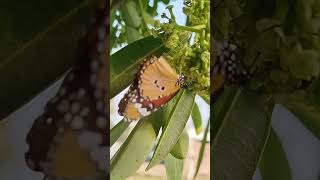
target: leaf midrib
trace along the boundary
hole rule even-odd
[[[186,90],[184,90],[179,97],[178,100],[175,105],[171,111],[170,116],[169,114],[169,118],[168,122],[167,120],[168,124],[166,124],[166,129],[168,127],[171,122],[172,118],[174,115],[176,111],[176,108],[181,101],[182,97],[186,92]],[[159,143],[160,145],[160,142]]]

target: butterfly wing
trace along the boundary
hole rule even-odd
[[[172,67],[168,63],[162,55],[160,58],[153,56],[152,57],[145,59],[142,64],[133,83],[130,87],[128,91],[122,99],[119,104],[119,114],[125,117],[128,121],[134,120],[138,120],[142,117],[146,116],[155,111],[162,106],[172,99],[181,87],[177,82],[180,77]]]
[[[216,95],[223,87],[224,84],[226,79],[226,75],[222,69],[221,71],[219,66],[215,66],[212,71],[213,71],[212,74],[211,82],[210,82],[213,86],[213,87],[212,91],[213,90],[212,94]]]
[[[125,117],[126,119],[130,121],[135,120],[139,120],[142,116],[139,112],[137,108],[136,109],[135,104],[139,103],[142,99],[143,100],[140,96],[137,89],[136,90],[137,84],[135,83],[130,86],[128,91],[121,100],[119,104],[119,111],[118,111],[120,115]]]
[[[27,164],[30,168],[36,171],[41,171],[45,174],[45,178],[56,179],[62,178],[71,179],[94,179],[98,177],[106,177],[108,165],[106,159],[109,153],[108,150],[109,139],[107,133],[109,124],[107,118],[107,109],[105,106],[106,88],[107,84],[106,77],[106,67],[107,41],[106,32],[108,23],[107,12],[108,7],[103,5],[104,9],[100,13],[96,21],[89,30],[80,50],[80,54],[74,67],[68,74],[64,80],[56,96],[52,98],[45,108],[44,112],[34,123],[26,138],[29,149],[25,156]]]
[[[143,64],[140,76],[141,76],[139,89],[142,91],[142,95],[144,99],[150,99],[151,101],[163,97],[168,96],[177,92],[180,88],[180,87],[177,83],[179,76],[176,72],[168,63],[164,58],[162,55],[161,57],[157,59],[156,57],[151,58],[151,60],[147,61]]]

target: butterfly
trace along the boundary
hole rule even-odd
[[[58,92],[46,105],[44,112],[40,117],[36,119],[31,129],[27,135],[26,141],[29,146],[28,150],[25,154],[26,163],[31,170],[44,172],[44,179],[66,179],[71,180],[94,179],[107,176],[109,149],[109,139],[107,132],[109,129],[109,123],[105,98],[106,98],[107,75],[106,71],[107,61],[107,31],[109,24],[109,19],[107,15],[108,6],[104,5],[96,20],[89,29],[87,34],[83,40],[75,65],[72,69],[66,76]]]
[[[125,120],[132,121],[141,119],[143,117],[147,116],[161,107],[173,98],[178,92],[181,88],[185,87],[186,83],[184,75],[178,75],[175,70],[171,67],[167,61],[164,56],[157,57],[152,55],[144,59],[137,73],[133,83],[130,86],[127,92],[121,100],[119,104],[119,108],[118,112],[122,117],[123,115]]]
[[[213,87],[212,89],[212,93],[215,97],[220,93],[223,88],[225,84],[232,83],[230,84],[235,83],[243,81],[245,79],[249,78],[249,74],[248,72],[241,62],[239,58],[239,55],[238,46],[232,43],[227,41],[222,41],[224,42],[217,42],[217,50],[216,59],[214,59],[213,66],[211,69],[211,83]]]

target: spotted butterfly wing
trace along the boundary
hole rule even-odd
[[[226,41],[222,42],[218,42],[217,45],[217,56],[215,60],[214,58],[213,66],[211,69],[211,83],[213,87],[212,89],[212,93],[215,98],[221,91],[226,83],[233,83],[233,84],[241,82],[246,79],[250,77],[247,71],[243,66],[239,59],[239,55],[238,48],[236,45]]]
[[[134,120],[138,120],[143,117],[148,115],[152,112],[156,111],[157,109],[165,104],[172,99],[181,88],[184,84],[184,76],[179,76],[176,72],[169,64],[163,56],[157,58],[156,56],[152,56],[145,59],[141,65],[140,68],[132,85],[130,86],[128,91],[122,99],[119,104],[119,114],[123,116],[130,121]]]
[[[29,146],[28,152],[26,152],[25,157],[28,167],[33,170],[43,172],[45,175],[44,179],[66,179],[71,180],[94,179],[107,176],[108,165],[106,160],[109,154],[109,138],[107,134],[109,124],[105,104],[107,80],[106,73],[107,58],[106,60],[107,50],[106,33],[108,28],[107,7],[104,5],[96,21],[89,30],[82,44],[77,61],[72,70],[68,73],[61,86],[56,96],[52,98],[45,108],[44,112],[34,123],[27,136],[26,142]]]

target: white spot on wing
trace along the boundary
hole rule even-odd
[[[136,103],[135,102],[134,107],[138,109],[142,107],[142,104],[138,103]]]
[[[76,129],[80,129],[84,127],[84,123],[83,119],[79,116],[78,116],[74,117],[74,118],[71,123],[71,128]]]
[[[107,124],[107,122],[106,118],[100,117],[98,117],[96,121],[96,123],[97,127],[103,129],[101,128],[106,128]]]

